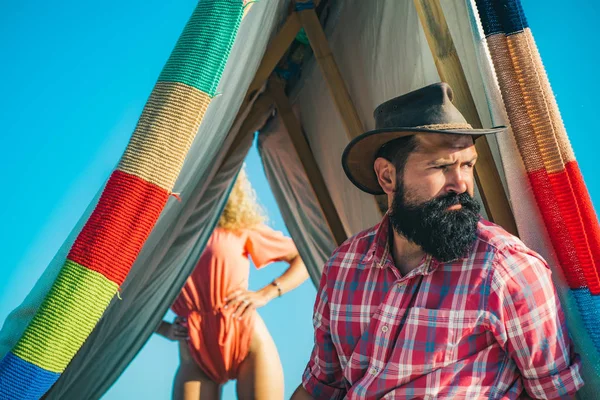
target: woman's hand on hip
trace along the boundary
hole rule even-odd
[[[178,316],[173,323],[168,323],[164,322],[160,328],[161,332],[159,332],[161,335],[172,341],[183,341],[189,338],[188,331],[187,327],[183,326],[184,319]]]
[[[242,319],[256,309],[262,307],[267,304],[270,299],[264,294],[260,292],[249,291],[247,290],[239,289],[229,294],[224,300],[226,304],[225,303],[224,309],[233,308],[234,310],[232,317],[239,319]]]

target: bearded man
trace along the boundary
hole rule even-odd
[[[342,160],[345,172],[352,183],[369,194],[387,194],[389,209],[381,223],[349,239],[336,250],[324,267],[314,311],[315,345],[301,384],[292,399],[466,399],[569,398],[584,384],[580,375],[580,361],[573,348],[547,264],[540,256],[502,228],[481,218],[478,204],[474,199],[474,166],[478,156],[473,142],[478,136],[503,132],[507,128],[473,129],[452,103],[452,90],[446,83],[437,83],[396,98],[379,106],[374,113],[377,129],[357,137],[345,149]]]

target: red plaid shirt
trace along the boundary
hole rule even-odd
[[[396,268],[390,253],[388,219],[384,218],[382,223],[353,237],[337,249],[325,266],[314,310],[315,345],[303,378],[303,386],[315,399],[481,399],[517,399],[527,393],[534,398],[550,399],[567,397],[582,386],[579,358],[573,351],[562,310],[550,278],[550,271],[543,259],[516,238],[490,222],[481,220],[478,227],[478,239],[466,258],[443,264],[426,255],[418,267],[403,277]]]

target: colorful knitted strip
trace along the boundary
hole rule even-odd
[[[55,382],[90,334],[127,275],[169,198],[186,156],[220,80],[244,12],[243,0],[202,0],[198,4],[166,64],[144,109],[134,133],[117,169],[113,172],[95,209],[73,245],[62,270],[43,303],[15,347],[0,363],[0,399],[36,399],[42,396]]]
[[[600,230],[595,212],[572,149],[542,62],[519,0],[476,0],[477,6],[512,129],[537,202],[562,269],[572,293],[576,300],[585,326],[593,340],[596,347],[600,351]]]

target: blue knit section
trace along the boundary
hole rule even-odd
[[[476,0],[476,4],[485,35],[488,36],[495,34],[502,33],[509,35],[522,32],[528,25],[520,0]]]
[[[588,288],[581,288],[579,289],[571,289],[571,291],[576,300],[583,322],[597,350],[600,351],[600,296],[593,295],[590,293]]]
[[[3,379],[0,383],[0,400],[27,400],[38,399],[46,393],[59,378],[61,374],[47,371],[37,366],[25,361],[13,354],[9,352],[0,363],[0,375]]]

